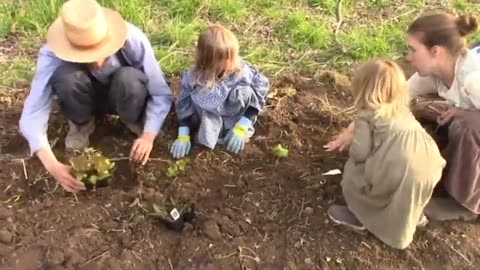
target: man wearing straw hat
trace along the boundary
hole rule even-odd
[[[117,114],[130,130],[137,134],[138,138],[134,141],[130,155],[133,161],[145,164],[151,152],[154,140],[163,125],[172,103],[172,93],[165,81],[148,38],[140,29],[123,20],[120,14],[110,9],[102,7],[94,0],[68,0],[63,5],[59,16],[48,29],[47,44],[40,49],[35,76],[32,81],[30,94],[25,101],[20,121],[20,130],[29,143],[31,153],[37,155],[45,167],[67,192],[76,192],[85,188],[83,184],[73,178],[69,167],[58,161],[51,149],[47,136],[48,121],[52,106],[52,96],[56,95],[63,113],[69,124],[69,131],[65,139],[65,148],[76,150],[89,146],[89,137],[94,131],[94,116],[107,113]]]

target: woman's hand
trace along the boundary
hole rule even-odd
[[[443,126],[444,125],[450,123],[453,119],[455,117],[459,115],[460,109],[457,108],[452,106],[453,107],[450,107],[441,113],[437,119],[438,124]]]

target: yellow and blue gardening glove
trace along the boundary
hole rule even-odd
[[[230,132],[227,145],[227,150],[236,154],[244,150],[245,144],[248,138],[247,139],[247,134],[249,129],[252,125],[252,121],[247,118],[243,116],[241,118],[236,124],[231,132]]]
[[[170,151],[174,158],[179,159],[185,157],[189,152],[191,148],[191,143],[189,134],[190,132],[189,127],[180,127],[179,130],[178,136],[174,143],[173,144]]]

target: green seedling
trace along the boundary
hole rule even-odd
[[[155,203],[152,204],[154,212],[149,215],[158,216],[162,218],[166,218],[169,214],[167,211],[165,206],[164,205],[160,205]]]
[[[182,159],[175,162],[168,167],[166,174],[169,177],[175,177],[184,174],[190,163],[190,159],[186,158],[184,159]]]
[[[110,160],[101,154],[101,153],[90,148],[88,148],[84,151],[79,153],[79,155],[71,159],[70,161],[75,179],[82,182],[88,186],[94,187],[102,183],[112,176],[112,172],[115,165],[115,163],[110,161]]]
[[[285,149],[281,144],[279,144],[274,147],[273,149],[273,153],[277,158],[281,158],[288,157],[289,155],[289,151],[286,147]]]

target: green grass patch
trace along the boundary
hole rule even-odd
[[[151,42],[156,45],[169,47],[174,46],[178,48],[190,48],[194,46],[199,34],[205,29],[207,25],[205,22],[197,20],[187,23],[182,21],[178,19],[169,19],[161,23],[161,27],[156,28],[156,30],[150,34]]]
[[[330,45],[332,38],[332,32],[329,28],[328,23],[321,18],[315,18],[314,16],[310,16],[305,10],[299,10],[289,14],[284,23],[278,30],[289,42],[289,46],[299,49],[304,49],[308,48],[315,49],[325,49]]]
[[[218,21],[230,24],[235,23],[239,23],[244,21],[248,19],[250,13],[248,7],[245,2],[246,1],[240,0],[211,0],[207,1],[209,4],[207,8],[208,10],[208,15],[210,19],[214,22]]]
[[[1,85],[9,87],[16,87],[21,84],[23,85],[28,82],[32,79],[34,70],[35,62],[30,58],[23,56],[19,56],[11,59],[7,59],[5,63],[0,63],[0,76],[2,79]]]
[[[151,39],[158,60],[166,74],[176,74],[190,67],[194,58],[194,46],[199,34],[211,23],[220,23],[232,29],[238,35],[242,56],[248,61],[258,66],[269,76],[273,76],[284,70],[292,70],[306,72],[313,72],[320,67],[345,68],[351,64],[374,57],[399,57],[405,53],[405,29],[421,11],[440,7],[425,0],[384,0],[364,1],[344,0],[342,7],[343,24],[336,40],[334,33],[337,21],[337,0],[98,0],[101,4],[118,10],[127,20],[143,29]],[[32,74],[35,54],[40,46],[48,26],[58,15],[59,9],[64,0],[48,0],[22,1],[4,0],[0,5],[0,40],[12,35],[20,37],[20,56],[3,64],[0,68],[0,75],[4,78],[2,84],[12,85],[30,79]],[[467,12],[479,12],[480,4],[465,0],[452,0],[448,7],[460,13]],[[392,15],[395,19],[386,18],[385,14]],[[468,40],[480,40],[478,35]]]

